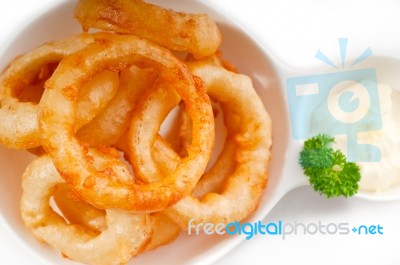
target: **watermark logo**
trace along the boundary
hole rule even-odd
[[[376,146],[368,144],[361,144],[357,142],[357,133],[382,129],[382,124],[376,74],[375,69],[369,68],[353,70],[345,69],[345,64],[347,45],[347,39],[341,38],[339,42],[342,70],[320,51],[316,53],[316,58],[335,68],[336,72],[295,77],[287,79],[286,84],[291,122],[292,134],[295,139],[306,139],[321,133],[332,135],[347,134],[347,157],[350,161],[361,162],[379,162],[381,158],[380,150]],[[351,64],[350,69],[372,55],[372,51],[368,48]]]
[[[198,235],[202,233],[209,235],[215,234],[220,235],[228,234],[229,235],[243,235],[247,241],[256,236],[277,236],[284,240],[293,235],[336,235],[365,235],[374,236],[383,235],[384,229],[381,224],[363,225],[351,225],[347,222],[333,223],[335,222],[325,223],[321,221],[308,223],[296,222],[284,222],[280,220],[276,222],[272,222],[264,223],[260,221],[252,223],[241,223],[237,221],[226,224],[220,223],[216,224],[210,223],[197,223],[195,219],[191,219],[188,224],[188,235]]]

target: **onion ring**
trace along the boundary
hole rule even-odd
[[[124,36],[111,34],[107,37],[98,38],[84,49],[68,57],[64,58],[53,75],[46,83],[46,89],[43,95],[40,106],[39,125],[43,147],[52,158],[57,169],[82,199],[100,209],[115,208],[139,212],[148,212],[161,210],[172,205],[191,192],[204,171],[211,154],[214,138],[214,123],[210,101],[201,85],[195,81],[185,65],[175,57],[169,51],[136,36]],[[74,99],[81,86],[100,71],[109,70],[120,71],[135,64],[159,70],[160,76],[156,83],[168,83],[169,88],[174,87],[185,103],[187,111],[193,122],[193,142],[189,149],[189,155],[183,159],[174,172],[165,177],[160,182],[147,184],[138,184],[133,182],[133,177],[126,181],[120,179],[118,173],[111,167],[102,172],[95,170],[84,146],[80,145],[73,133],[75,122],[76,103]],[[139,128],[138,138],[145,134],[146,126]]]
[[[82,201],[73,198],[73,194],[67,184],[58,184],[56,190],[53,195],[53,198],[58,207],[61,211],[63,216],[67,219],[70,224],[75,224],[82,225],[96,232],[100,232],[106,229],[107,226],[106,221],[106,214],[105,210],[101,210],[94,207]]]
[[[150,242],[143,251],[144,252],[150,251],[155,249],[159,247],[170,243],[176,239],[179,235],[182,229],[175,223],[161,212],[151,213],[151,223],[153,235]]]
[[[190,118],[187,114],[186,112],[183,104],[180,104],[179,112],[178,121],[179,126],[177,131],[176,144],[175,150],[176,150],[180,157],[183,157],[187,155],[187,148],[189,147],[192,140],[191,137],[191,132],[192,126]]]
[[[21,214],[25,225],[31,229],[37,238],[53,246],[65,255],[73,260],[89,264],[103,265],[122,264],[126,262],[145,247],[151,235],[149,216],[148,214],[136,214],[114,210],[106,210],[106,218],[107,228],[98,235],[87,229],[78,225],[67,224],[63,218],[53,211],[49,204],[49,200],[57,185],[64,182],[55,168],[51,160],[48,156],[43,156],[34,160],[28,167],[23,175],[23,193],[21,201]]]
[[[105,211],[96,208],[82,201],[75,201],[68,197],[70,190],[67,185],[57,185],[57,189],[53,195],[53,197],[58,207],[61,211],[64,217],[71,223],[81,225],[94,231],[99,233],[107,228],[105,215],[106,216]],[[153,250],[163,245],[170,243],[178,237],[181,231],[181,228],[162,213],[158,212],[150,214],[152,236],[148,245],[139,252],[141,253]]]
[[[77,103],[76,119],[77,121],[76,125],[75,130],[77,130],[95,118],[108,104],[115,96],[119,88],[119,78],[117,74],[113,72],[109,71],[103,71],[97,75],[91,80],[82,87],[78,96]]]
[[[91,122],[84,126],[77,132],[77,136],[81,142],[85,142],[90,146],[107,145],[111,145],[117,142],[117,141],[128,128],[132,111],[133,111],[136,101],[140,93],[144,91],[145,89],[153,86],[156,76],[150,69],[141,69],[135,66],[133,66],[121,72],[120,77],[120,86],[116,95],[107,105],[105,109],[94,118]]]
[[[212,192],[219,193],[225,180],[232,174],[236,165],[235,156],[236,144],[229,137],[225,141],[222,152],[218,156],[217,160],[212,166],[200,179],[192,193],[193,196],[200,199],[206,194]],[[159,146],[161,145],[156,143],[153,147],[153,154],[158,166],[163,171],[169,172],[169,170],[173,170],[173,166],[179,163],[180,157],[183,157],[187,155],[187,148],[191,142],[191,132],[192,126],[190,118],[184,110],[184,106],[181,106],[179,116],[179,121],[180,127],[178,133],[178,146],[177,151],[179,156],[170,148],[167,146]],[[237,119],[227,113],[228,117],[224,123],[229,125],[230,128],[234,128],[238,125],[233,124]],[[213,104],[213,109],[215,118],[218,114],[218,106]],[[209,62],[215,65],[222,66],[219,61],[219,58],[216,57],[217,62]],[[169,168],[165,168],[164,165],[169,165]]]
[[[220,103],[225,115],[229,115],[234,118],[225,117],[229,131],[228,137],[236,144],[235,157],[236,168],[226,181],[222,189],[221,194],[209,193],[199,200],[193,196],[187,196],[179,202],[163,212],[175,222],[180,225],[182,229],[187,229],[187,225],[190,219],[194,219],[196,224],[209,222],[216,223],[226,223],[245,218],[256,209],[263,189],[266,185],[268,164],[270,159],[271,135],[271,120],[262,103],[255,91],[250,80],[247,76],[231,72],[221,67],[199,62],[191,62],[190,67],[193,74],[200,77],[203,81],[208,93],[212,99]],[[135,113],[133,118],[135,126],[131,127],[129,146],[132,153],[131,158],[138,160],[131,161],[134,166],[135,173],[143,179],[149,182],[159,180],[157,165],[151,153],[151,144],[144,141],[138,141],[136,129],[141,127],[143,121]],[[146,116],[146,112],[163,111],[158,117],[164,116],[168,113],[171,103],[164,100],[166,91],[158,90],[147,99],[152,102],[150,110],[150,104],[142,103],[147,108],[137,109],[141,116]],[[155,120],[150,130],[146,131],[148,135],[154,135],[158,132],[159,120]],[[239,122],[232,122],[238,118]],[[154,169],[148,172],[149,167]]]
[[[119,80],[118,75],[110,71],[105,71],[97,75],[84,86],[80,92],[77,100],[78,102],[77,113],[76,117],[77,121],[76,129],[78,129],[92,120],[100,112],[104,109],[105,105],[111,101],[114,97],[117,91],[119,91],[118,86]],[[37,156],[40,156],[46,153],[41,145],[28,149],[29,152]]]
[[[213,54],[218,48],[221,42],[221,35],[217,26],[214,21],[205,14],[191,14],[176,12],[138,0],[80,0],[77,5],[75,11],[75,16],[86,31],[90,28],[94,28],[126,34],[131,34],[139,36],[172,50],[179,51],[186,51],[193,54],[197,58],[208,56]],[[166,25],[169,25],[166,31]]]
[[[23,90],[19,93],[18,98],[20,102],[30,102],[38,104],[39,103],[44,90],[44,85],[45,81],[49,78],[54,71],[58,65],[58,62],[53,62],[55,63],[50,63],[46,65],[44,65],[37,71],[37,75],[35,79],[34,80],[33,79],[31,84],[27,84]]]
[[[4,72],[0,76],[0,144],[10,148],[21,149],[26,149],[36,147],[40,145],[39,139],[38,120],[38,106],[33,102],[23,102],[18,99],[19,94],[23,92],[25,88],[35,81],[43,68],[52,63],[57,63],[66,56],[81,49],[94,40],[99,35],[81,34],[62,41],[48,43],[38,48],[15,59]],[[99,101],[107,102],[115,93],[118,87],[118,79],[116,76],[99,87],[97,93],[102,93],[105,97]],[[104,104],[97,104],[89,98],[82,97],[79,102],[88,102],[89,107],[88,111],[94,114],[100,111],[97,107],[103,107]],[[83,124],[91,120],[86,118],[86,121],[79,120],[79,124]],[[110,72],[107,76],[114,75]],[[103,77],[103,81],[108,80]],[[78,113],[84,110],[80,109]],[[81,117],[84,115],[77,114]],[[95,85],[92,89],[96,89]]]

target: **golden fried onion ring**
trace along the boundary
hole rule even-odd
[[[170,243],[174,241],[180,234],[181,230],[180,226],[179,226],[161,212],[157,212],[151,214],[152,237],[150,242],[143,251],[144,252],[153,250],[159,247]]]
[[[156,74],[149,69],[141,69],[135,66],[133,66],[120,73],[120,85],[116,95],[107,105],[91,122],[84,126],[77,132],[77,136],[81,142],[87,143],[91,146],[104,145],[111,145],[117,142],[117,141],[128,128],[132,111],[133,111],[136,101],[140,94],[146,89],[152,87],[156,78]]]
[[[217,50],[221,42],[221,36],[218,28],[214,21],[205,14],[191,14],[176,12],[138,0],[80,0],[77,5],[75,11],[75,16],[86,31],[90,28],[94,28],[126,34],[131,34],[139,36],[172,50],[179,51],[186,51],[193,54],[197,58],[211,55]]]
[[[80,225],[99,233],[107,228],[106,220],[106,214],[105,210],[100,210],[85,202],[71,199],[68,195],[70,191],[67,185],[57,185],[57,189],[53,195],[54,200],[64,216],[70,223]],[[169,244],[177,238],[181,232],[181,228],[162,213],[158,212],[150,214],[150,219],[152,235],[150,241],[140,252],[144,252],[153,250],[163,245]]]
[[[144,90],[152,87],[155,79],[154,73],[148,69],[141,69],[135,66],[120,72],[120,87],[116,95],[102,112],[89,123],[80,129],[77,134],[79,140],[87,143],[91,146],[96,146],[100,144],[106,145],[110,145],[115,143],[121,135],[128,127],[133,109],[139,97]],[[82,201],[76,202],[67,198],[64,189],[60,189],[55,193],[54,198],[58,206],[69,221],[86,226],[97,231],[104,226],[104,211],[96,208]],[[181,232],[181,228],[167,217],[161,213],[151,213],[152,238],[143,252],[149,251],[171,242],[177,238]],[[168,161],[171,148],[164,146],[169,144],[160,137],[155,145],[160,150],[155,157],[161,161]],[[127,143],[125,135],[117,145],[120,150],[128,151]],[[185,111],[185,118],[190,119]]]
[[[107,70],[98,74],[91,80],[84,85],[80,91],[77,101],[77,105],[76,118],[77,122],[75,128],[77,130],[94,119],[104,109],[115,96],[119,88],[119,79],[118,74]]]
[[[222,152],[218,156],[217,160],[212,166],[200,179],[192,193],[192,195],[200,199],[206,194],[210,192],[214,192],[219,193],[225,180],[233,173],[236,165],[235,158],[236,143],[229,136],[225,141]],[[157,141],[153,147],[153,154],[159,168],[164,171],[168,172],[173,170],[177,163],[179,163],[180,157],[187,155],[187,148],[191,142],[191,134],[192,126],[190,118],[184,109],[184,106],[180,105],[179,120],[179,126],[176,153],[172,149],[165,145],[161,145],[162,141]],[[235,129],[240,121],[233,115],[226,113],[225,116],[225,124],[229,124],[229,128]],[[213,104],[214,116],[217,117],[218,111],[217,106]],[[210,62],[211,64],[222,66],[219,61],[215,62]]]
[[[40,145],[39,139],[38,120],[37,114],[38,110],[37,104],[33,102],[21,102],[18,97],[30,83],[35,81],[40,71],[49,64],[59,62],[66,56],[81,49],[93,41],[97,35],[81,34],[62,41],[48,43],[38,48],[15,59],[0,76],[0,144],[10,148],[25,149],[36,147]],[[85,91],[79,98],[79,103],[83,108],[79,108],[77,112],[79,126],[89,122],[105,105],[114,95],[118,88],[118,76],[110,72],[103,74],[98,81],[93,80],[92,85],[87,89],[81,89]]]
[[[187,225],[190,219],[194,219],[196,223],[206,222],[219,223],[227,223],[231,221],[240,220],[246,217],[256,209],[263,189],[266,185],[268,164],[270,159],[271,135],[271,120],[262,103],[255,91],[250,80],[247,76],[231,72],[221,67],[199,62],[190,64],[191,72],[202,79],[209,95],[212,99],[220,103],[225,115],[225,122],[229,132],[227,139],[234,142],[236,146],[234,157],[236,166],[234,171],[225,182],[220,194],[208,193],[200,200],[193,196],[187,196],[175,205],[163,211],[167,216],[180,225],[182,229],[187,229]],[[160,181],[156,163],[151,153],[153,141],[149,143],[137,137],[137,128],[140,128],[145,120],[134,114],[133,118],[135,126],[131,126],[129,146],[132,152],[131,159],[136,174],[147,181]],[[135,109],[145,118],[147,112],[162,111],[157,117],[165,117],[171,107],[171,102],[164,100],[167,95],[165,91],[157,90],[146,99],[153,104],[142,103],[143,109]],[[160,124],[147,125],[152,131],[146,130],[151,140],[158,131]],[[152,123],[160,123],[159,118]],[[241,120],[235,121],[235,116]]]
[[[56,189],[53,195],[53,198],[57,206],[62,213],[63,216],[67,219],[70,224],[76,224],[85,226],[85,227],[97,232],[101,232],[103,230],[107,228],[106,219],[105,220],[106,214],[105,210],[98,209],[89,204],[79,200],[73,199],[73,194],[67,184],[59,184]]]
[[[147,212],[161,210],[172,205],[191,192],[204,171],[211,155],[214,138],[214,123],[210,101],[201,85],[195,81],[185,65],[175,57],[169,51],[140,38],[133,36],[124,36],[111,34],[107,37],[98,38],[86,48],[64,59],[52,76],[46,83],[46,89],[43,95],[40,106],[39,125],[43,147],[52,158],[57,169],[83,200],[101,209],[115,208],[140,212]],[[174,172],[158,182],[147,184],[138,184],[133,182],[133,177],[128,180],[121,180],[118,173],[111,167],[101,172],[97,171],[92,164],[92,157],[88,156],[87,151],[78,141],[74,135],[76,98],[80,87],[100,71],[109,70],[120,71],[136,64],[157,69],[160,76],[156,83],[163,84],[168,83],[169,88],[175,88],[177,92],[185,103],[187,111],[193,122],[193,140],[188,152],[188,156],[183,159]],[[146,126],[137,129],[139,137],[147,132]]]
[[[106,210],[106,221],[107,227],[98,234],[80,225],[69,224],[49,206],[49,201],[58,184],[64,183],[54,166],[50,157],[43,156],[34,160],[28,167],[23,175],[22,183],[23,191],[21,202],[21,212],[22,218],[26,226],[31,229],[37,238],[48,243],[73,260],[89,264],[102,265],[123,264],[145,247],[151,235],[149,214],[137,214],[115,210]]]

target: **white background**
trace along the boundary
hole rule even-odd
[[[305,69],[315,67],[319,62],[313,58],[319,48],[334,58],[338,57],[337,39],[341,37],[349,37],[349,52],[356,54],[369,47],[377,54],[400,56],[400,17],[397,13],[400,9],[400,1],[391,0],[379,1],[309,0],[297,1],[293,0],[273,1],[250,0],[240,1],[218,0],[218,5],[225,9],[249,28],[276,57],[292,67]],[[400,264],[399,246],[400,230],[400,202],[380,203],[365,201],[356,198],[327,200],[314,193],[310,188],[300,188],[287,195],[266,218],[265,222],[274,221],[316,223],[347,222],[353,225],[380,225],[384,227],[384,235],[366,236],[353,235],[341,236],[291,236],[285,240],[279,238],[258,236],[249,241],[244,242],[227,256],[218,261],[215,265],[242,264],[373,264]],[[13,32],[21,26],[26,19],[56,0],[46,0],[36,1],[20,0],[6,1],[2,0],[0,10],[0,46],[12,36]],[[0,226],[0,244],[1,262],[7,259],[7,264],[39,264],[31,254],[25,252],[4,227]]]

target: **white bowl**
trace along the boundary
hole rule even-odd
[[[178,10],[207,13],[218,22],[223,36],[222,50],[224,57],[237,66],[240,72],[249,75],[253,80],[255,86],[273,120],[273,157],[270,167],[270,171],[268,186],[257,211],[250,217],[248,221],[257,221],[263,219],[281,197],[288,189],[279,180],[283,173],[285,156],[290,136],[288,113],[282,87],[271,63],[268,54],[246,30],[221,10],[217,10],[213,4],[208,2],[171,0],[167,1],[158,0],[153,2],[160,5]],[[12,232],[21,245],[28,251],[32,252],[44,264],[72,264],[74,263],[61,257],[60,253],[54,249],[37,241],[29,230],[23,225],[19,211],[19,204],[21,193],[21,174],[33,157],[25,152],[0,148],[0,167],[2,171],[0,175],[0,219]],[[241,236],[211,236],[197,235],[187,236],[184,231],[179,238],[171,244],[132,259],[132,264],[209,264],[226,254],[245,238]],[[47,41],[58,40],[76,33],[81,32],[81,28],[73,16],[74,1],[67,1],[57,5],[28,23],[14,38],[0,56],[1,62],[0,69],[4,68],[11,59],[40,45]]]

